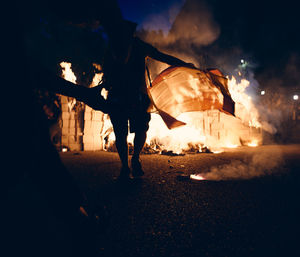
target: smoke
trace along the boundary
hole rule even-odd
[[[182,9],[174,23],[170,31],[169,36],[170,43],[176,43],[180,42],[181,45],[185,46],[189,45],[202,46],[208,45],[215,41],[218,37],[220,32],[219,26],[217,24],[214,20],[213,16],[207,5],[203,2],[187,1],[185,6]]]
[[[173,3],[168,9],[163,10],[159,13],[152,14],[148,15],[140,26],[139,25],[140,30],[143,30],[148,32],[153,31],[154,31],[158,32],[157,36],[158,38],[162,36],[162,37],[167,36],[176,17],[180,11],[182,7],[184,1],[181,0],[181,1]],[[148,43],[153,43],[153,38],[148,37],[148,41],[151,41]]]
[[[289,112],[290,112],[289,104],[285,96],[286,94],[285,89],[279,87],[275,90],[270,90],[266,89],[266,94],[261,97],[261,101],[257,106],[262,122],[265,127],[271,126],[271,130],[265,129],[265,130],[273,134],[278,133],[284,126],[288,120],[290,116]]]
[[[250,153],[241,160],[233,160],[228,164],[221,165],[219,166],[211,167],[209,172],[202,175],[208,180],[225,180],[246,179],[250,179],[264,176],[274,174],[278,174],[283,172],[283,168],[284,160],[282,155],[282,151],[276,146],[271,146],[273,147],[269,150],[262,148],[259,150],[256,149],[255,152]]]
[[[260,97],[259,105],[257,106],[262,120],[272,125],[275,129],[275,136],[274,140],[279,143],[295,142],[299,140],[298,132],[293,128],[294,124],[292,119],[295,108],[295,102],[293,99],[293,94],[299,94],[300,90],[300,73],[297,67],[300,65],[300,56],[296,54],[291,54],[287,60],[280,69],[270,68],[266,70],[258,76],[259,83],[264,86],[265,95]]]
[[[300,67],[300,54],[298,53],[291,53],[288,59],[287,63],[285,67],[284,72],[289,79],[289,83],[293,83],[293,85],[298,86],[299,86],[300,76],[299,65]]]
[[[141,26],[141,28],[137,33],[139,37],[158,48],[158,49],[182,59],[187,62],[192,62],[196,65],[201,65],[201,59],[202,57],[198,50],[200,47],[209,45],[215,41],[219,37],[220,29],[218,25],[215,21],[212,13],[205,1],[197,1],[187,0],[183,5],[178,3],[172,6],[168,9],[158,14],[153,14],[148,17]]]
[[[234,76],[239,80],[244,78],[250,81],[250,85],[247,89],[247,93],[251,98],[254,104],[255,111],[259,112],[259,121],[264,131],[271,137],[285,137],[289,134],[288,129],[289,119],[291,115],[291,103],[287,97],[292,94],[286,90],[287,86],[294,85],[299,87],[300,75],[298,67],[300,58],[298,54],[293,54],[283,62],[286,63],[277,70],[264,67],[261,68],[252,55],[254,53],[246,53],[239,40],[234,33],[230,34],[233,29],[224,28],[225,32],[221,34],[221,28],[217,21],[218,17],[209,1],[201,0],[186,0],[183,5],[179,2],[168,9],[158,14],[153,14],[147,17],[137,33],[139,37],[153,45],[163,52],[173,55],[187,62],[193,63],[200,68],[219,68],[225,75]],[[152,79],[164,69],[167,65],[153,61],[149,63],[149,66]],[[263,96],[259,94],[262,89],[266,90],[266,94]],[[260,68],[262,72],[258,73],[256,68]],[[245,61],[242,65],[241,58]],[[231,16],[235,13],[231,11]],[[242,25],[238,25],[240,30]]]

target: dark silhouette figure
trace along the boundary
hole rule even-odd
[[[36,62],[27,50],[27,40],[26,33],[39,18],[44,15],[53,15],[64,21],[79,24],[93,20],[100,20],[109,37],[116,60],[122,60],[127,52],[127,46],[121,42],[124,35],[122,31],[122,17],[116,1],[101,1],[87,0],[79,5],[76,1],[54,1],[18,1],[5,3],[3,12],[7,14],[1,30],[2,46],[1,90],[2,110],[2,147],[5,152],[2,163],[1,180],[4,193],[2,226],[4,235],[3,252],[8,256],[91,256],[95,250],[92,245],[95,239],[95,224],[92,218],[83,207],[84,197],[74,179],[66,169],[50,139],[46,116],[41,107],[37,102],[33,92],[36,89],[44,88],[50,91],[77,98],[91,106],[99,105],[97,96],[94,91],[71,83],[53,74]]]
[[[128,120],[130,125],[130,132],[135,133],[134,142],[134,151],[131,161],[132,177],[140,177],[144,175],[139,158],[146,140],[146,134],[149,127],[150,114],[147,110],[150,104],[150,100],[148,96],[145,78],[145,61],[147,57],[175,66],[194,66],[174,57],[163,53],[159,51],[151,45],[143,41],[134,35],[133,37],[128,38],[129,48],[126,58],[120,62],[116,60],[112,53],[109,54],[104,62],[104,68],[105,84],[109,93],[107,100],[114,107],[108,112],[113,126],[116,139],[116,145],[122,166],[119,178],[127,180],[130,176],[131,172],[128,162],[128,145],[127,141],[128,129]],[[134,34],[136,24],[127,20],[127,25],[128,35]]]

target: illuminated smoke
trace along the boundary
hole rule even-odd
[[[213,43],[219,36],[220,32],[219,26],[215,21],[213,15],[208,6],[204,1],[192,1],[188,0],[182,7],[178,4],[158,14],[149,16],[141,26],[141,28],[138,32],[138,36],[167,53],[172,54],[182,59],[187,62],[192,62],[199,66],[201,57],[193,48],[196,47],[206,46]]]
[[[275,134],[282,124],[284,115],[281,110],[272,107],[275,105],[266,106],[265,102],[260,103],[261,99],[256,98],[259,86],[253,71],[256,64],[252,62],[250,56],[243,51],[240,47],[234,46],[227,48],[222,47],[218,40],[220,33],[220,28],[215,19],[208,1],[199,1],[187,0],[180,10],[179,5],[174,7],[172,12],[172,8],[159,14],[150,16],[142,26],[142,30],[137,34],[143,39],[157,47],[160,50],[177,57],[187,62],[191,62],[200,68],[208,68],[215,67],[221,69],[225,75],[235,76],[237,80],[233,84],[239,86],[248,81],[247,89],[243,92],[245,96],[243,103],[249,102],[246,109],[241,109],[238,102],[235,109],[241,112],[236,115],[244,121],[248,119],[251,126],[260,127],[265,131],[271,134]],[[167,65],[156,61],[150,61],[149,66],[152,79],[168,66]],[[286,68],[290,71],[294,71],[293,74],[297,74],[295,67],[295,58],[291,58],[290,65]],[[175,20],[169,31],[165,30],[167,22]],[[269,81],[269,85],[277,85],[279,82]],[[273,74],[269,74],[265,80],[271,80]],[[239,63],[241,57],[244,63]],[[263,98],[269,98],[266,94]],[[173,16],[169,15],[173,12]],[[178,15],[174,18],[174,14]]]
[[[284,162],[281,149],[275,146],[270,147],[272,148],[267,149],[263,147],[252,152],[249,150],[242,160],[232,160],[229,164],[225,164],[218,166],[211,167],[208,173],[200,174],[207,180],[225,180],[246,179],[250,179],[278,173],[283,172],[282,166]]]
[[[187,1],[181,10],[174,22],[169,34],[169,42],[178,44],[178,42],[185,46],[189,45],[204,46],[208,45],[212,43],[219,37],[220,31],[218,24],[214,20],[213,14],[212,13],[207,5],[204,1]]]

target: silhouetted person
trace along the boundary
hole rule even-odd
[[[134,35],[133,37],[128,38],[129,43],[129,50],[127,56],[123,62],[116,61],[113,54],[109,54],[105,60],[103,69],[108,92],[108,100],[114,107],[109,113],[110,118],[113,126],[116,139],[116,145],[122,166],[119,179],[129,179],[131,173],[133,177],[139,177],[145,175],[141,165],[139,157],[146,140],[146,134],[149,127],[150,115],[147,111],[150,104],[150,100],[148,96],[145,78],[145,59],[149,57],[167,64],[177,66],[192,66],[192,65],[172,56],[163,53],[159,51],[151,45],[143,41]],[[132,171],[130,170],[128,162],[128,145],[127,141],[128,129],[128,120],[130,125],[130,132],[135,134],[134,139],[134,149],[131,161],[131,165]],[[134,34],[136,24],[127,20],[127,25],[128,35]]]
[[[2,147],[5,152],[2,161],[1,176],[2,188],[5,192],[2,213],[6,217],[2,218],[4,235],[5,239],[4,244],[7,248],[4,252],[7,256],[82,256],[90,254],[88,244],[92,239],[93,229],[87,220],[83,219],[85,212],[82,208],[83,198],[81,191],[71,175],[66,169],[50,139],[46,115],[38,104],[33,92],[37,88],[44,88],[50,91],[71,96],[83,101],[92,106],[97,103],[97,96],[94,91],[71,83],[53,74],[36,62],[27,50],[27,39],[26,34],[31,25],[39,21],[39,17],[44,15],[46,11],[52,10],[48,14],[56,15],[68,22],[79,23],[91,20],[100,20],[110,39],[116,59],[123,59],[127,46],[122,44],[122,33],[120,24],[122,17],[115,0],[99,1],[88,0],[78,5],[77,1],[19,1],[3,3],[4,11],[7,17],[1,29],[2,53],[1,84],[2,120],[3,136]],[[57,228],[62,224],[68,232],[64,233],[59,233],[65,230]],[[94,3],[101,3],[102,7],[97,10]]]

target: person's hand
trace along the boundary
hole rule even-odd
[[[186,63],[184,66],[188,68],[197,69],[193,63]]]

